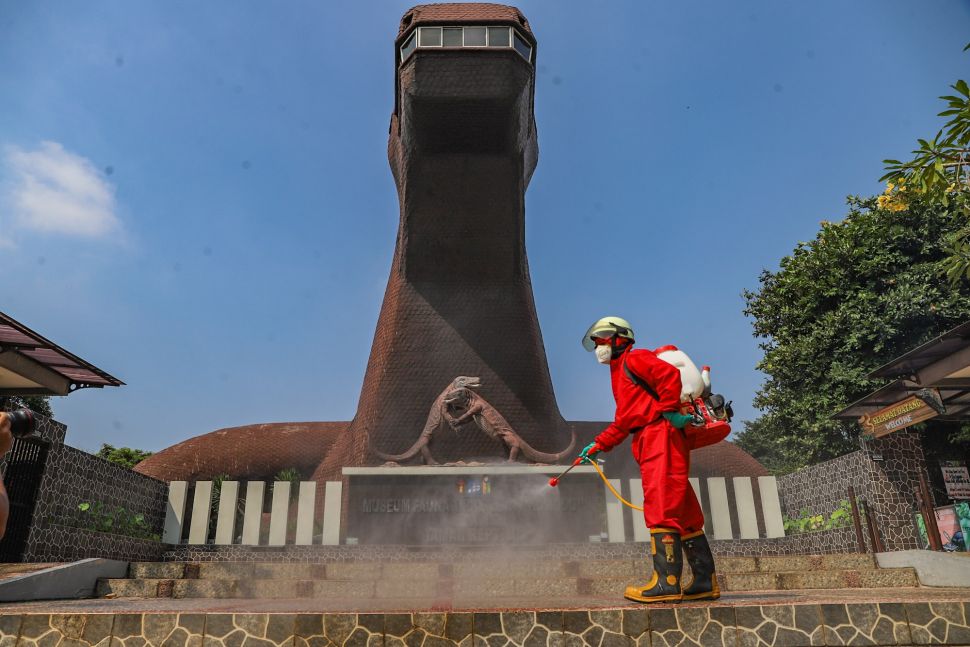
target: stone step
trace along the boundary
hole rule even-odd
[[[136,579],[221,579],[290,580],[294,579],[335,580],[372,579],[417,581],[447,579],[479,579],[495,577],[496,572],[505,572],[514,577],[592,577],[612,575],[619,576],[647,569],[647,563],[630,560],[552,563],[514,563],[499,565],[492,563],[444,564],[407,562],[382,564],[357,562],[318,564],[213,563],[192,564],[131,563],[129,577]]]
[[[725,567],[724,572],[752,572],[756,570],[762,572],[787,572],[805,570],[873,569],[878,567],[874,555],[870,554],[850,553],[846,554],[810,555],[747,557],[722,558],[714,560],[720,565],[724,561]],[[749,560],[754,560],[754,567],[751,569]]]
[[[724,590],[735,591],[777,591],[811,589],[876,588],[902,588],[917,587],[919,583],[914,568],[900,568],[899,569],[859,570],[826,570],[759,573],[727,573],[719,574],[719,580]]]
[[[580,577],[621,576],[648,570],[649,566],[645,559],[601,559],[574,561],[521,561],[517,560],[489,561],[472,560],[455,563],[424,561],[387,562],[355,561],[311,564],[249,562],[144,562],[131,564],[129,577],[155,579],[345,579],[371,578],[418,580],[478,578],[494,576],[497,569],[514,577]],[[785,573],[799,571],[864,571],[877,569],[873,556],[864,554],[846,554],[842,555],[717,558],[718,573]]]
[[[165,579],[153,578],[100,580],[97,592],[98,597],[246,598],[267,599],[311,598],[341,598],[350,599],[473,596],[492,598],[515,596],[532,596],[609,595],[623,590],[626,585],[647,580],[646,575],[629,571],[622,575],[601,575],[594,577],[523,577],[514,575],[506,578],[487,577],[444,579],[394,579],[372,578],[337,579]],[[914,569],[900,569],[724,574],[719,578],[724,591],[746,591],[859,588],[897,588],[914,587],[918,585]]]

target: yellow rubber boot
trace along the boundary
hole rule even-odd
[[[667,528],[653,528],[651,532],[651,553],[653,565],[653,574],[649,582],[642,586],[628,586],[624,594],[626,599],[642,603],[667,602],[678,602],[682,600],[681,579],[683,564],[681,541],[678,531]]]
[[[720,592],[715,571],[715,565],[709,543],[703,531],[699,531],[681,537],[683,549],[693,574],[692,584],[683,588],[683,600],[714,600],[720,598]]]

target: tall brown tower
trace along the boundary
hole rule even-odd
[[[476,3],[420,5],[404,13],[394,51],[396,75],[395,107],[391,120],[388,154],[400,201],[400,222],[392,266],[356,414],[347,433],[320,469],[328,472],[339,466],[379,463],[367,445],[389,454],[403,452],[415,442],[425,425],[433,401],[456,375],[481,377],[479,393],[505,417],[515,431],[537,451],[560,452],[570,444],[570,433],[556,404],[535,310],[524,240],[524,194],[537,161],[538,149],[534,115],[535,41],[526,19],[514,6]],[[440,462],[508,456],[501,443],[474,429],[457,433],[445,426],[435,434],[431,449]]]
[[[537,161],[537,139],[533,112],[535,41],[528,23],[515,7],[476,3],[416,6],[404,14],[394,48],[396,87],[388,148],[389,159],[400,197],[400,223],[393,262],[356,414],[351,422],[273,423],[218,430],[165,449],[137,466],[139,472],[167,480],[196,480],[230,472],[236,477],[263,481],[284,468],[318,464],[313,479],[319,481],[341,480],[342,468],[381,464],[374,450],[387,454],[403,454],[422,433],[433,401],[458,374],[481,378],[480,392],[534,449],[547,453],[564,453],[575,431],[577,447],[591,441],[607,422],[564,422],[555,401],[535,310],[524,243],[524,194]],[[436,460],[505,459],[509,452],[497,441],[466,424],[458,434],[445,426],[437,430],[431,449]],[[729,442],[694,452],[691,476],[759,476],[767,473],[759,463]],[[638,467],[624,451],[607,454],[607,471],[618,478],[639,476]]]

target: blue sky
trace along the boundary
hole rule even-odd
[[[399,207],[384,148],[393,97],[393,38],[407,2],[92,2],[0,0],[0,309],[128,383],[119,389],[83,391],[53,402],[57,417],[69,425],[68,443],[93,451],[103,442],[155,450],[216,428],[270,421],[348,420],[353,416],[393,251]],[[741,419],[757,416],[750,402],[764,377],[753,368],[761,355],[743,311],[742,290],[756,287],[759,273],[816,233],[819,221],[843,218],[845,195],[877,193],[882,158],[900,157],[940,126],[938,97],[970,68],[970,2],[952,0],[919,3],[895,1],[581,2],[549,0],[518,3],[538,38],[536,108],[541,158],[527,195],[527,245],[537,307],[560,409],[568,420],[606,420],[613,414],[606,372],[578,344],[583,330],[602,314],[626,316],[646,347],[675,343],[712,368],[716,389],[732,398]]]

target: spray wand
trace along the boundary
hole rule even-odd
[[[556,477],[550,478],[549,483],[550,487],[556,487],[560,479],[564,476],[583,461],[583,457],[577,457],[571,465],[565,470]]]
[[[634,510],[643,511],[643,507],[637,506],[623,498],[621,494],[615,489],[595,460],[585,459],[581,456],[576,458],[572,464],[565,470],[557,476],[550,479],[548,484],[552,487],[556,487],[560,479],[578,465],[584,462],[589,462],[594,468],[610,491],[621,503]]]

